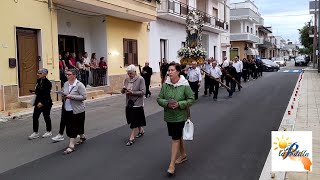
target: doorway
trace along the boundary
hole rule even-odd
[[[62,35],[58,35],[59,43],[59,52],[62,56],[64,52],[75,53],[77,57],[78,58],[82,57],[83,53],[85,52],[84,43],[84,38],[73,36]]]
[[[160,39],[160,53],[161,63],[163,63],[163,59],[166,59],[167,61],[167,40],[163,39]]]
[[[17,42],[17,46],[18,68],[19,90],[19,95],[22,96],[28,95],[32,94],[28,91],[30,90],[34,90],[35,88],[36,83],[37,79],[37,74],[36,74],[39,68],[39,60],[40,58],[38,54],[38,43],[37,30],[29,29],[18,28],[16,30]]]

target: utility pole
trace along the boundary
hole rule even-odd
[[[313,44],[313,68],[315,68],[315,65],[317,60],[317,56],[316,52],[317,48],[317,8],[318,10],[317,5],[318,0],[314,1],[317,2],[314,4],[316,4],[315,8],[314,21],[314,31],[313,35],[314,33]]]
[[[318,2],[318,6],[316,2],[316,6],[319,7],[315,9],[319,9],[318,11],[319,12],[315,12],[316,14],[320,15],[320,5],[320,0]],[[317,47],[318,51],[318,55],[319,55],[320,41],[320,37],[318,34],[318,41],[319,45],[318,43],[318,49]],[[320,26],[320,16],[319,16],[318,17],[318,32],[320,32],[319,28]],[[317,60],[318,66],[318,73],[320,73],[320,64],[318,59],[317,58],[318,62]]]

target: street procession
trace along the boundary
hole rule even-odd
[[[320,36],[319,1],[311,0],[271,1],[267,3],[262,0],[63,0],[1,0],[2,24],[0,39],[0,121],[0,180],[21,180],[25,179],[40,180],[72,179],[83,180],[165,180],[173,178],[177,180],[320,180],[320,140],[320,60],[319,56]],[[305,13],[308,5],[310,14]]]

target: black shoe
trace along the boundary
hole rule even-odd
[[[143,132],[139,132],[136,136],[136,138],[138,138],[142,137],[145,133],[144,130]]]
[[[126,144],[126,146],[130,146],[134,144],[135,140],[134,138],[133,140],[129,140]]]

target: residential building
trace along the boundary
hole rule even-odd
[[[58,60],[59,62],[59,54],[65,51],[77,53],[77,58],[82,57],[83,52],[96,53],[98,58],[103,57],[107,60],[108,69],[105,75],[108,82],[104,86],[100,88],[100,92],[116,91],[122,88],[124,78],[126,77],[126,67],[130,64],[142,64],[149,58],[149,22],[157,20],[156,1],[136,0],[105,0],[101,1],[87,0],[46,0],[42,1],[30,0],[22,1],[5,1],[0,8],[2,27],[0,38],[0,56],[5,60],[1,62],[1,71],[0,81],[1,89],[0,110],[5,110],[22,107],[21,105],[30,95],[29,90],[35,87],[37,70],[42,67],[49,69],[49,73],[48,77],[53,83],[53,91],[60,89]],[[5,18],[12,13],[16,15],[9,18]],[[52,99],[57,100],[56,96]]]
[[[221,63],[224,55],[229,57],[229,39],[228,35],[229,25],[229,0],[165,0],[161,0],[161,4],[157,4],[157,21],[150,22],[150,35],[149,42],[150,50],[149,57],[150,65],[155,72],[159,72],[159,66],[163,58],[168,60],[170,62],[172,61],[179,62],[180,60],[177,55],[177,51],[182,47],[186,46],[186,17],[191,10],[196,10],[201,11],[204,17],[204,29],[202,37],[202,45],[207,50],[208,54],[207,58],[213,57]]]
[[[272,33],[272,29],[263,25],[258,25],[257,27],[258,31],[259,41],[260,42],[256,43],[258,47],[259,56],[262,58],[271,58],[271,55],[269,50],[272,46],[271,39],[268,35],[271,33]]]
[[[29,89],[30,90],[35,88],[37,77],[37,72],[39,68],[47,68],[49,71],[48,77],[53,83],[53,91],[59,83],[59,81],[57,27],[57,14],[56,10],[48,8],[48,3],[44,3],[40,1],[30,0],[25,0],[23,1],[2,1],[0,8],[1,29],[0,38],[0,55],[2,59],[0,63],[0,111],[14,109],[20,107],[19,98],[21,97],[30,95]]]
[[[264,24],[264,21],[259,12],[257,6],[253,2],[249,0],[245,0],[244,2],[234,3],[230,4],[230,35],[231,47],[230,58],[232,59],[239,55],[240,59],[247,58],[254,58],[253,56],[259,55],[258,49],[256,43],[260,43],[260,39],[258,35],[258,27]]]

